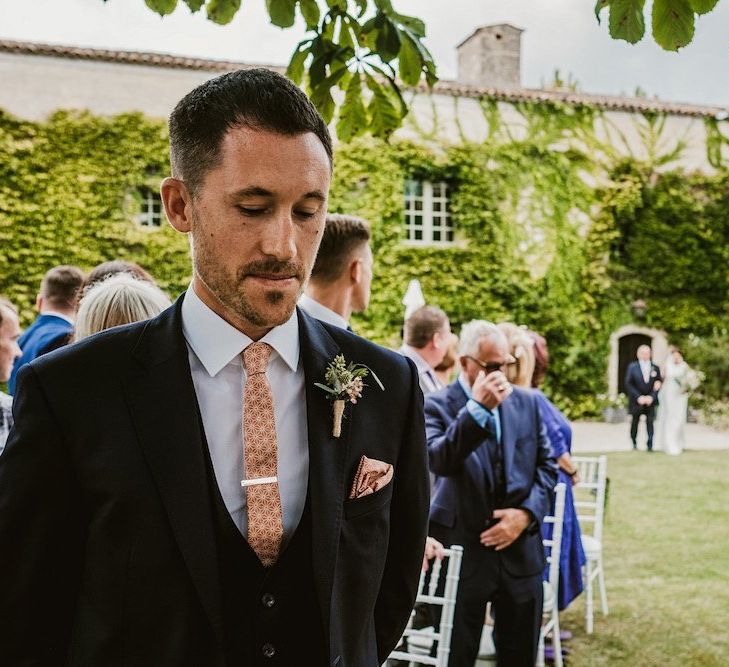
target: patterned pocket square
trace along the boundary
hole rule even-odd
[[[392,479],[394,470],[392,465],[375,459],[370,459],[363,455],[360,460],[349,496],[349,499],[354,499],[371,494],[385,487]]]

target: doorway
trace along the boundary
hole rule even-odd
[[[652,340],[648,335],[638,333],[634,333],[623,336],[619,341],[619,345],[618,384],[618,393],[626,393],[625,388],[625,376],[628,366],[631,362],[636,360],[637,350],[642,345],[647,345],[651,348]]]

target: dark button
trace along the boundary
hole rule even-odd
[[[264,607],[268,608],[272,608],[276,604],[276,600],[274,596],[270,593],[266,593],[262,595],[261,601]]]
[[[262,647],[262,652],[264,657],[268,658],[272,658],[275,656],[276,650],[273,645],[269,643],[265,643]]]

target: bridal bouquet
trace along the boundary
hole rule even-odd
[[[684,374],[675,378],[675,380],[683,393],[691,393],[697,389],[703,379],[701,373],[694,370],[695,369],[688,368]]]

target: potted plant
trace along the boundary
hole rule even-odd
[[[626,398],[625,393],[620,393],[616,396],[610,396],[605,394],[601,394],[597,397],[602,409],[603,420],[608,423],[624,423],[627,417]]]

